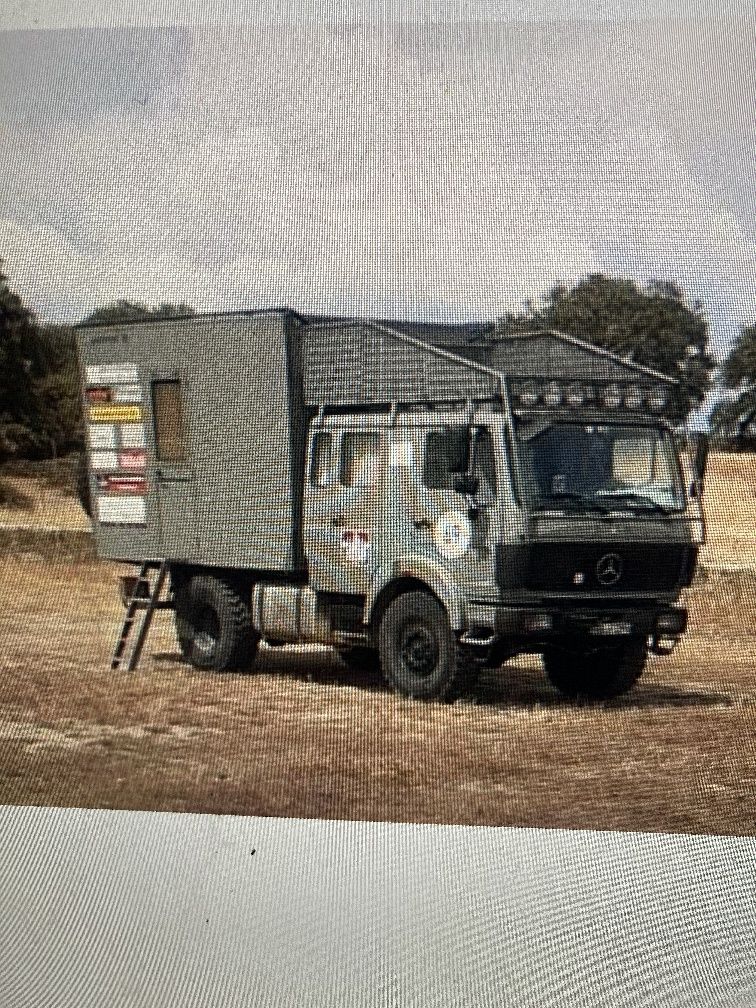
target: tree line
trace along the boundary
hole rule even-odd
[[[680,287],[669,281],[652,280],[644,284],[594,273],[572,287],[556,286],[539,302],[526,302],[523,311],[506,314],[499,322],[500,331],[513,332],[539,328],[558,329],[681,380],[669,417],[682,423],[703,400],[712,383],[715,365],[708,348],[708,325],[701,303],[689,303]],[[0,460],[54,458],[83,449],[84,437],[79,376],[73,327],[40,321],[10,285],[0,259]],[[711,416],[712,428],[741,448],[756,450],[756,324],[744,327],[717,376],[724,393]],[[164,302],[154,305],[119,299],[101,307],[81,321],[89,324],[173,317],[195,313],[189,305]]]

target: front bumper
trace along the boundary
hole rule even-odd
[[[620,607],[571,607],[557,608],[553,606],[534,607],[506,606],[472,603],[467,606],[467,629],[463,638],[470,643],[491,643],[504,640],[532,643],[547,642],[561,638],[589,637],[599,641],[618,642],[624,638],[641,636],[652,639],[661,651],[665,640],[676,641],[687,630],[687,610],[680,607],[661,605],[646,608]]]

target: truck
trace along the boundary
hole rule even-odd
[[[394,691],[418,699],[453,700],[472,690],[484,669],[498,669],[517,654],[540,654],[549,682],[568,698],[603,700],[628,692],[644,671],[649,654],[668,655],[687,631],[688,616],[680,595],[692,582],[705,533],[702,503],[707,444],[700,443],[694,461],[682,459],[667,411],[676,379],[555,330],[505,333],[495,324],[439,325],[304,315],[284,308],[77,327],[86,433],[86,486],[98,556],[120,563],[165,570],[180,652],[198,670],[248,671],[259,661],[260,646],[326,645],[337,650],[346,665],[379,672]]]

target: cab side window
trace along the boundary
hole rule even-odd
[[[368,486],[374,483],[377,475],[380,445],[380,440],[377,432],[346,432],[342,437],[340,471],[340,481],[343,486],[348,487]]]
[[[323,487],[334,483],[333,460],[333,435],[329,432],[321,432],[315,434],[312,444],[310,471],[310,481],[313,486]]]
[[[457,477],[465,473],[472,464],[472,473],[486,492],[496,494],[496,468],[493,441],[490,431],[485,427],[474,428],[472,443],[472,459],[470,459],[470,441],[468,428],[460,427],[442,431],[431,432],[426,436],[423,480],[426,487],[437,490],[454,490]]]
[[[466,428],[460,427],[439,431],[432,431],[426,434],[423,475],[423,481],[426,487],[437,490],[454,490],[455,477],[465,472],[468,462],[468,432]]]
[[[486,487],[491,494],[496,495],[496,472],[495,455],[492,436],[490,430],[486,427],[476,428],[474,451],[474,474],[480,482],[481,488]]]

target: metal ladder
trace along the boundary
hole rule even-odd
[[[125,665],[128,672],[133,672],[137,667],[154,614],[157,609],[173,608],[173,602],[160,599],[168,572],[168,563],[164,559],[159,565],[154,583],[150,580],[149,573],[154,564],[148,561],[143,562],[129,598],[120,636],[112,656],[111,670],[118,671]],[[128,650],[128,642],[136,624],[136,637],[130,650]],[[143,594],[139,594],[140,587],[147,586]],[[137,615],[141,613],[141,621]]]

